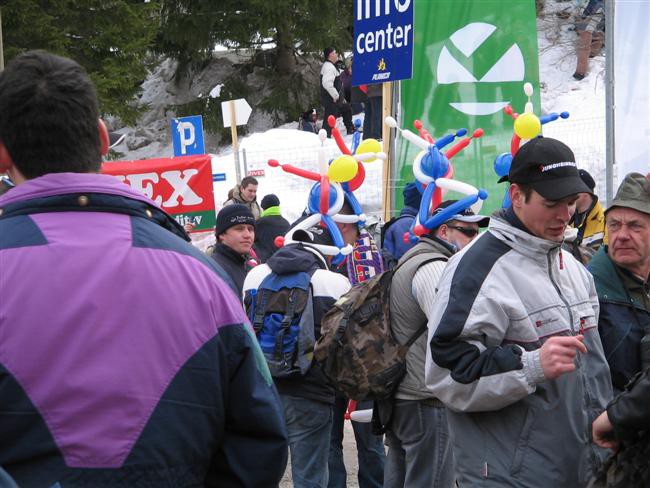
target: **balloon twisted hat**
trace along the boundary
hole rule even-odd
[[[372,161],[386,158],[385,153],[376,151],[378,144],[367,143],[365,147],[359,146],[355,154],[350,154],[350,150],[345,145],[337,130],[333,128],[332,133],[342,141],[337,145],[345,147],[344,154],[327,162],[327,149],[323,145],[319,148],[318,157],[320,171],[318,173],[293,166],[289,164],[282,164],[272,159],[267,162],[272,167],[281,167],[284,171],[316,182],[310,190],[307,207],[310,215],[290,230],[285,236],[276,239],[277,246],[298,242],[293,238],[296,231],[301,230],[305,231],[315,225],[326,228],[332,239],[333,245],[317,244],[309,244],[324,254],[334,256],[332,263],[336,265],[343,261],[346,255],[352,252],[352,246],[345,243],[335,222],[365,224],[366,217],[353,193],[363,182],[365,177],[362,161]],[[346,200],[355,213],[351,215],[339,214]],[[326,138],[326,132],[321,129],[319,136],[322,145]]]
[[[488,195],[485,189],[478,189],[471,185],[457,180],[452,179],[454,171],[450,161],[453,157],[470,144],[471,140],[482,137],[485,132],[481,129],[477,129],[469,136],[463,139],[444,153],[440,150],[459,137],[467,135],[467,129],[460,129],[454,133],[445,135],[436,141],[431,136],[423,127],[421,122],[416,120],[414,125],[419,132],[419,136],[407,129],[398,128],[396,120],[391,117],[386,117],[386,124],[397,129],[404,138],[422,150],[416,157],[413,163],[413,172],[417,182],[417,186],[422,196],[418,214],[411,227],[404,237],[405,241],[416,242],[419,236],[424,235],[448,220],[454,215],[461,213],[470,206],[475,214],[479,213],[483,202]],[[438,213],[434,212],[442,201],[443,193],[449,190],[468,195]]]

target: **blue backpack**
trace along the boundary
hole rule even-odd
[[[311,274],[306,271],[280,275],[272,272],[263,280],[258,289],[251,292],[246,304],[248,316],[251,321],[261,348],[273,378],[285,378],[305,375],[311,367],[315,342],[313,307],[311,287]]]

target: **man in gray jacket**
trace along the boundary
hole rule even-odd
[[[426,388],[424,375],[427,344],[426,335],[427,323],[437,286],[448,259],[456,251],[466,246],[478,235],[479,227],[488,227],[489,217],[474,215],[471,209],[467,209],[420,238],[419,242],[401,257],[392,280],[390,294],[391,328],[395,338],[403,345],[414,339],[406,357],[407,373],[396,390],[392,420],[386,429],[386,442],[389,448],[384,477],[384,488],[420,487],[425,488],[451,488],[454,484],[454,466],[444,405]],[[442,210],[458,200],[448,200],[440,204],[436,211]]]
[[[573,152],[561,142],[550,138],[536,138],[522,146],[513,159],[509,174],[511,207],[498,212],[491,218],[489,230],[452,258],[443,273],[430,317],[426,371],[426,384],[447,407],[458,481],[461,486],[504,487],[582,487],[603,455],[590,444],[590,423],[612,396],[609,372],[598,333],[598,302],[592,277],[578,261],[560,248],[566,226],[574,211],[578,194],[591,192],[579,176]]]

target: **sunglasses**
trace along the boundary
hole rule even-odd
[[[478,229],[462,227],[458,226],[447,225],[448,228],[454,229],[462,233],[466,236],[470,238],[474,237],[479,233]]]

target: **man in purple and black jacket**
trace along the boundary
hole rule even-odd
[[[78,487],[138,486],[142,487],[277,486],[287,463],[287,443],[282,408],[268,370],[239,301],[224,280],[223,269],[189,244],[183,228],[149,199],[110,176],[97,174],[108,147],[108,134],[99,116],[95,90],[85,71],[74,61],[34,50],[15,58],[0,75],[0,173],[7,172],[17,186],[0,198],[0,464],[21,487],[43,486]]]

